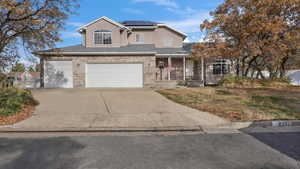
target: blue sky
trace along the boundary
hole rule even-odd
[[[111,0],[107,1],[101,0],[79,0],[80,7],[77,11],[78,15],[70,16],[66,23],[66,29],[60,33],[64,42],[56,44],[60,47],[77,44],[81,44],[81,37],[76,31],[77,28],[94,20],[102,16],[106,16],[116,21],[133,20],[148,20],[166,23],[188,34],[188,40],[193,42],[202,39],[199,27],[203,20],[209,18],[209,12],[215,9],[224,0]]]
[[[116,21],[133,20],[147,20],[165,23],[170,25],[179,30],[188,34],[188,42],[196,42],[202,39],[201,33],[199,27],[203,20],[210,19],[209,12],[213,10],[224,1],[222,0],[79,0],[80,8],[76,11],[78,15],[73,15],[66,21],[65,30],[60,32],[63,42],[57,43],[55,47],[61,47],[80,44],[82,40],[80,34],[76,32],[77,28],[101,17],[106,16]],[[25,56],[19,60],[29,66],[35,62],[31,59],[38,61],[30,53],[26,53],[22,50],[20,50],[21,55]]]

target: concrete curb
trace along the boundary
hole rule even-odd
[[[272,121],[268,121],[250,122],[230,122],[232,123],[216,126],[201,126],[204,128],[220,128],[235,129],[239,129],[251,127],[281,127],[296,126],[300,126],[300,120],[276,120]]]
[[[280,121],[271,121],[249,122],[233,122],[221,125],[213,125],[205,126],[207,125],[199,126],[181,126],[159,127],[111,127],[89,128],[33,128],[21,128],[13,126],[6,126],[0,127],[0,133],[24,133],[29,132],[27,133],[34,132],[104,132],[159,132],[203,132],[207,130],[221,129],[230,130],[237,130],[250,127],[279,127],[296,126],[300,126],[300,120],[282,120]]]
[[[277,121],[266,121],[258,122],[254,122],[249,126],[252,127],[271,127],[269,126],[274,127],[280,127],[295,126],[300,126],[300,120],[279,120]]]
[[[180,126],[178,127],[151,127],[145,128],[133,127],[127,128],[129,127],[117,127],[113,128],[109,127],[93,128],[26,128],[6,127],[0,127],[0,133],[20,133],[49,132],[203,132],[203,130],[200,126],[196,126],[184,127]]]

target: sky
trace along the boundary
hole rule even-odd
[[[205,19],[210,19],[209,12],[213,10],[224,1],[222,0],[79,0],[80,8],[76,11],[78,15],[72,15],[66,22],[66,29],[61,32],[62,43],[58,43],[56,47],[61,47],[79,44],[81,43],[81,38],[80,34],[76,32],[76,29],[83,25],[95,20],[103,16],[106,16],[116,21],[133,20],[147,20],[165,23],[170,25],[179,30],[189,35],[186,41],[193,42],[201,41],[202,37],[199,26]]]
[[[120,22],[126,20],[145,20],[165,23],[187,34],[188,36],[185,42],[197,42],[203,39],[200,29],[200,24],[206,19],[210,19],[209,12],[213,10],[224,1],[222,0],[78,0],[81,7],[76,10],[77,15],[72,15],[66,20],[65,29],[60,32],[60,36],[63,41],[56,44],[56,47],[63,47],[73,45],[81,44],[82,39],[79,33],[77,33],[76,29],[105,15],[115,21]],[[21,55],[23,55],[20,61],[21,62],[28,66],[34,64],[34,62],[38,62],[37,58],[32,56],[31,54],[20,50]]]

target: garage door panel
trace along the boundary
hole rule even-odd
[[[134,87],[136,88],[143,87],[143,65],[141,64],[87,64],[86,79],[86,83],[88,88],[98,87],[111,88],[115,88],[130,87]]]
[[[72,61],[46,61],[45,64],[44,70],[45,70],[44,74],[44,78],[45,88],[73,88],[73,76]]]

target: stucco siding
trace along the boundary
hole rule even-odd
[[[154,44],[158,48],[181,48],[183,45],[183,40],[184,40],[183,36],[176,32],[170,29],[165,26],[158,26],[157,28],[149,29],[139,29],[133,28],[130,34],[127,30],[123,30],[118,26],[105,20],[100,20],[87,26],[85,32],[83,32],[83,40],[85,43],[84,45],[87,47],[116,47],[125,46],[129,44],[138,44],[136,41],[136,34],[142,34],[144,38],[144,44]],[[110,30],[112,33],[112,44],[94,44],[94,32],[98,30]]]
[[[105,20],[99,20],[99,21],[94,23],[90,25],[86,28],[86,47],[120,47],[121,45],[122,37],[121,39],[120,27],[118,27],[118,26],[108,22]],[[112,33],[112,44],[108,44],[102,45],[94,44],[94,32],[98,30],[110,30]]]
[[[129,44],[139,44],[141,43],[137,43],[136,40],[136,35],[139,34],[143,35],[144,39],[144,44],[153,44],[154,42],[154,37],[155,39],[154,35],[155,35],[153,30],[133,30],[133,32],[129,35],[128,40]]]
[[[179,48],[183,47],[183,37],[177,33],[165,27],[160,27],[156,29],[154,35],[154,43],[157,48]]]
[[[137,44],[136,41],[136,34],[140,34],[144,35],[144,44],[153,44],[158,48],[179,48],[183,47],[183,37],[177,33],[165,27],[159,27],[154,30],[133,30],[133,32],[129,35],[128,40],[129,44]]]

